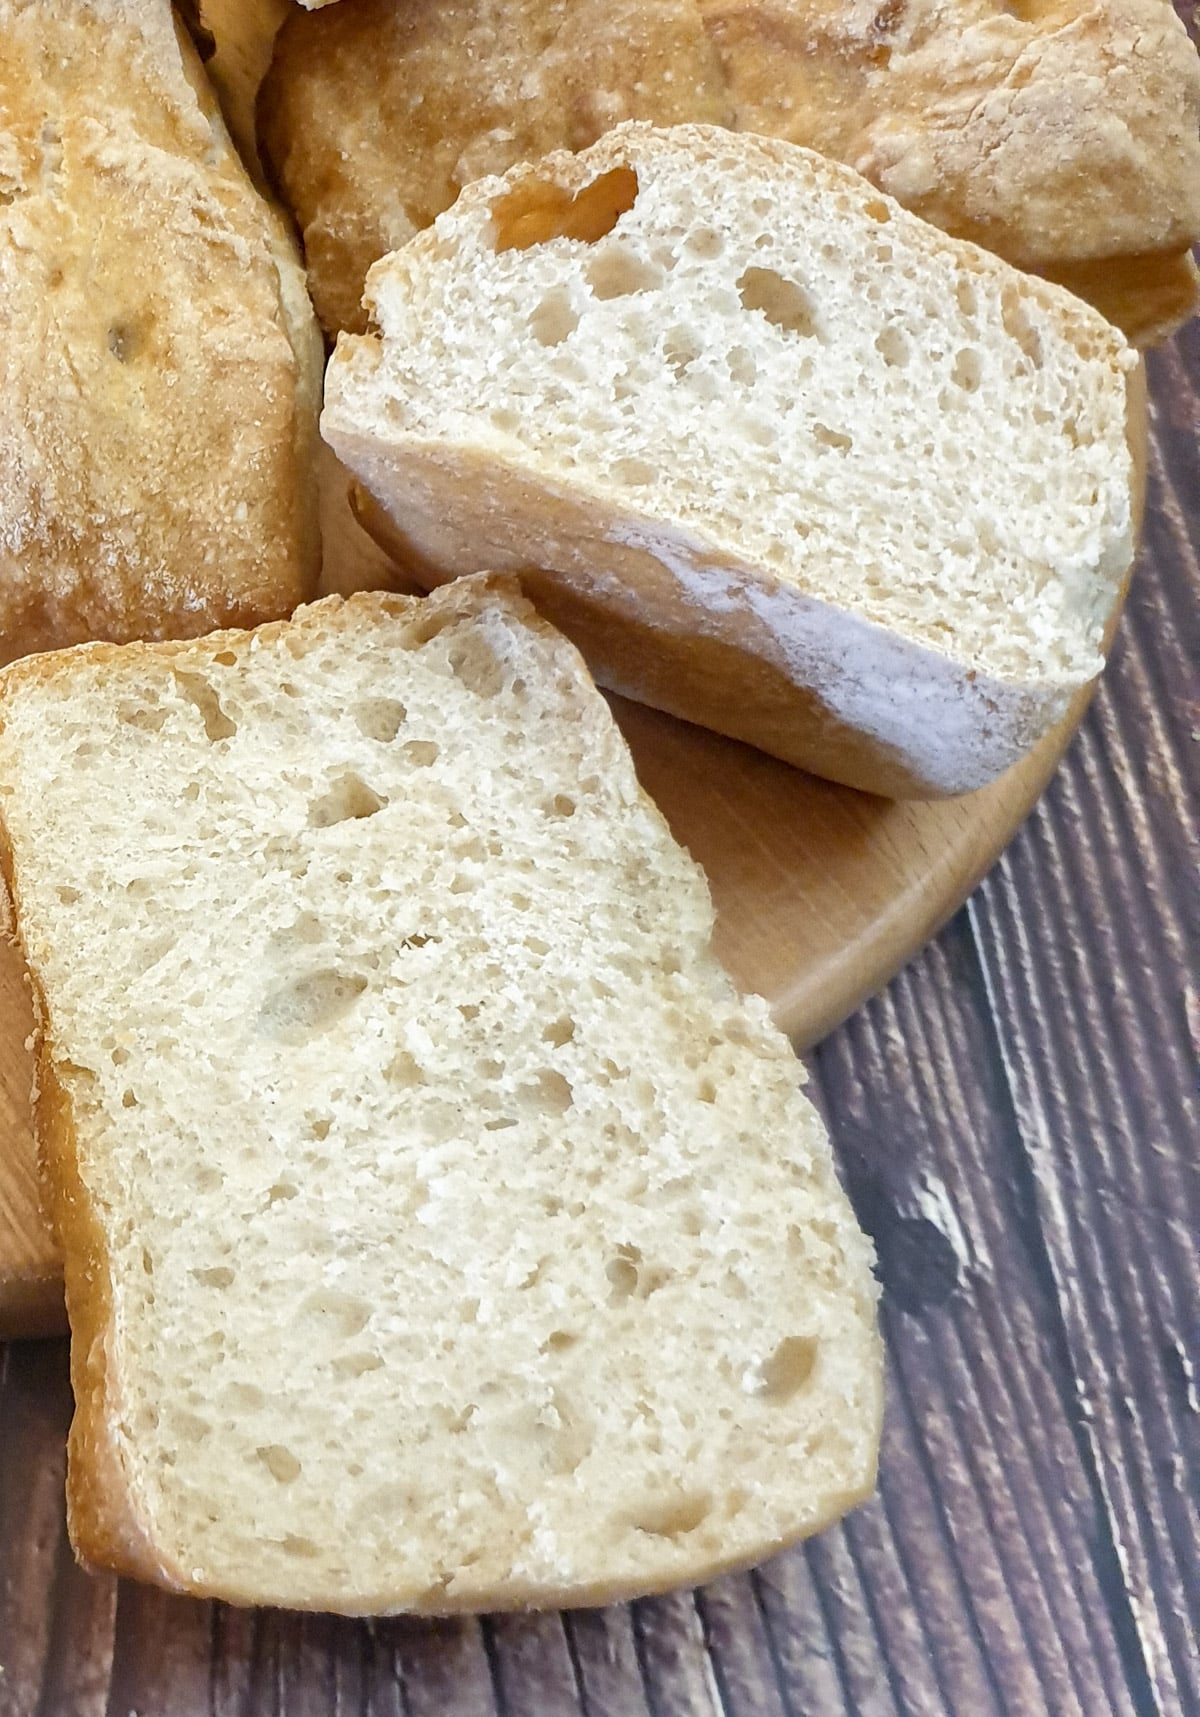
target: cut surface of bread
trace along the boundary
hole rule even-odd
[[[1132,557],[1131,460],[1125,437],[1126,377],[1134,359],[1120,336],[1084,304],[911,217],[853,172],[791,145],[711,128],[626,125],[580,155],[563,154],[471,186],[436,226],[372,270],[367,291],[376,331],[340,340],[327,374],[323,434],[403,536],[411,562],[432,582],[485,566],[519,571],[542,608],[579,643],[601,683],[852,785],[891,793],[958,792],[989,781],[1043,735],[1101,665],[1100,642]]]
[[[282,215],[255,192],[230,143],[190,43],[176,25],[167,0],[0,0],[0,660],[82,639],[176,636],[282,615],[312,592],[319,561],[313,472],[322,351],[298,255]]]
[[[382,595],[327,600],[278,625],[176,645],[87,647],[14,665],[0,681],[0,776],[7,866],[41,1022],[39,1120],[50,1195],[64,1250],[76,1403],[68,1473],[71,1536],[85,1560],[202,1595],[357,1613],[592,1603],[694,1580],[758,1558],[831,1520],[872,1485],[882,1382],[869,1245],[857,1229],[795,1059],[758,998],[740,999],[711,954],[712,911],[704,880],[638,787],[626,747],[576,653],[503,581],[478,578],[424,599]]]
[[[292,11],[279,38],[261,110],[263,141],[303,232],[314,299],[327,331],[364,329],[360,290],[369,266],[449,207],[465,183],[559,148],[582,149],[620,120],[717,123],[798,143],[845,162],[944,230],[975,240],[1020,266],[1063,276],[1133,337],[1157,339],[1196,308],[1196,280],[1186,252],[1200,237],[1200,61],[1168,0],[1046,0],[1019,8],[1000,0],[892,0],[883,8],[851,0],[345,0],[320,16]]]

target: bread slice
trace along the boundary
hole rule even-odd
[[[921,216],[1020,265],[1065,281],[1140,341],[1161,336],[1197,309],[1196,272],[1187,251],[1200,237],[1200,61],[1168,0],[1038,0],[1036,7],[993,0],[867,5],[861,0],[403,0],[352,0],[316,17],[290,7],[262,96],[262,139],[304,235],[314,301],[326,329],[362,331],[361,290],[368,267],[450,206],[466,182],[558,148],[582,149],[621,119],[720,124],[797,143],[847,163]]]
[[[576,653],[503,581],[474,579],[427,599],[380,595],[325,600],[283,624],[176,645],[83,648],[14,665],[0,680],[0,790],[10,878],[41,1020],[39,1122],[50,1195],[64,1250],[76,1404],[68,1470],[70,1532],[83,1559],[199,1595],[347,1612],[428,1611],[605,1602],[749,1563],[831,1520],[872,1486],[882,1383],[869,1246],[855,1225],[794,1058],[757,998],[740,999],[709,951],[713,916],[704,880],[638,787],[626,747]]]
[[[193,49],[164,0],[0,0],[0,661],[83,639],[181,636],[285,614],[313,592],[320,559],[313,469],[323,352],[296,247],[282,214],[255,191],[227,135]]]
[[[323,435],[386,514],[394,546],[429,583],[485,566],[520,571],[540,607],[579,644],[601,684],[849,784],[889,795],[951,794],[985,784],[1036,743],[1101,666],[1100,643],[1132,558],[1131,459],[1125,436],[1126,379],[1135,359],[1120,336],[1082,303],[909,216],[848,169],[787,144],[711,128],[628,125],[580,155],[560,154],[468,187],[452,211],[368,276],[374,332],[341,339],[327,373]]]

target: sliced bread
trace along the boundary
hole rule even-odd
[[[922,223],[847,169],[792,145],[711,128],[627,124],[579,155],[561,153],[468,187],[452,211],[369,274],[370,333],[341,339],[327,373],[323,434],[372,497],[394,546],[428,584],[484,567],[518,571],[541,609],[579,643],[600,683],[848,784],[891,795],[950,794],[985,784],[1035,744],[1102,665],[1101,644],[1132,558],[1131,459],[1126,439],[1127,376],[1136,361],[1120,335],[1080,301]]]
[[[851,165],[921,216],[1014,262],[1067,283],[1140,341],[1163,335],[1197,309],[1197,278],[1188,250],[1200,237],[1200,62],[1171,0],[890,0],[884,4],[853,0],[350,0],[316,17],[289,6],[260,104],[264,145],[303,232],[314,300],[327,330],[361,330],[360,290],[368,267],[451,204],[466,182],[558,148],[584,148],[621,119],[716,123],[801,144]]]
[[[40,1017],[39,1123],[50,1196],[65,1255],[76,1403],[68,1473],[70,1533],[84,1560],[199,1595],[347,1612],[428,1611],[604,1602],[744,1565],[825,1524],[872,1486],[882,1380],[869,1247],[854,1221],[793,1056],[757,998],[740,999],[711,953],[712,910],[703,878],[638,787],[626,747],[576,653],[505,582],[479,578],[425,600],[385,595],[326,600],[285,623],[178,645],[88,646],[15,665],[0,680],[0,788],[7,869]]]

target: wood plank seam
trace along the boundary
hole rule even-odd
[[[983,923],[981,897],[987,898],[988,883],[966,905],[981,981],[988,1000],[987,1019],[992,1029],[995,1055],[1003,1074],[1009,1124],[1019,1145],[1026,1199],[1035,1216],[1031,1231],[1049,1302],[1055,1310],[1053,1340],[1064,1356],[1063,1375],[1075,1379],[1076,1391],[1068,1418],[1092,1492],[1097,1522],[1103,1529],[1093,1542],[1093,1566],[1118,1641],[1137,1710],[1149,1717],[1172,1717],[1160,1701],[1151,1653],[1147,1650],[1136,1602],[1128,1584],[1126,1559],[1087,1402],[1079,1391],[1080,1370],[1061,1298],[1069,1289],[1055,1263],[1033,1153],[1053,1157],[1053,1145],[1047,1136],[1032,1143],[1025,1132],[1018,1101],[1019,1071],[1014,1065],[999,1021],[1003,1018],[998,990],[988,956],[988,937]]]

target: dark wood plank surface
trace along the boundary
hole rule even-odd
[[[0,1717],[526,1717],[1039,1717],[1168,1717],[1200,1713],[1200,985],[1197,913],[1200,827],[1200,330],[1195,325],[1149,362],[1153,405],[1149,505],[1144,552],[1113,663],[1081,734],[1036,813],[993,873],[934,945],[811,1057],[814,1093],[827,1115],[852,1198],[879,1247],[888,1356],[888,1409],[877,1497],[839,1528],[743,1577],[610,1611],[430,1623],[298,1617],[194,1603],[78,1571],[66,1545],[61,1496],[70,1399],[63,1343],[12,1345],[0,1360]]]

